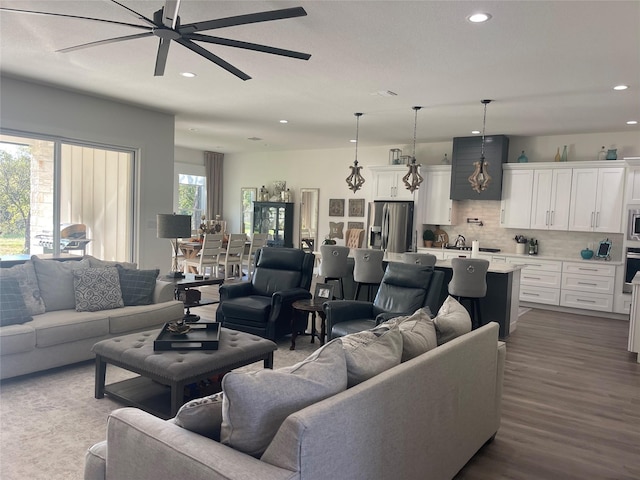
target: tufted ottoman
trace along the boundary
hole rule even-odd
[[[277,345],[271,341],[252,334],[221,328],[218,349],[197,351],[154,351],[153,344],[160,331],[156,330],[126,335],[101,341],[95,344],[92,349],[96,356],[95,387],[95,398],[103,398],[105,393],[111,397],[164,419],[173,418],[184,401],[184,387],[227,371],[262,360],[265,368],[273,368],[273,352],[277,349]],[[107,363],[138,374],[139,376],[119,382],[105,385]]]

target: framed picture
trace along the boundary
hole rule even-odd
[[[329,222],[329,237],[330,239],[337,238],[341,239],[343,238],[343,234],[344,222]]]
[[[333,293],[334,285],[330,284],[322,283],[318,283],[315,288],[314,297],[314,301],[327,300],[333,300]]]
[[[344,216],[345,199],[329,199],[329,216],[336,216],[340,217]]]
[[[360,199],[349,199],[348,207],[349,209],[349,216],[354,217],[364,217],[365,199],[364,198]]]
[[[364,222],[347,222],[347,229],[364,229]]]

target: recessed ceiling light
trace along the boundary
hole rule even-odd
[[[262,139],[258,137],[254,137],[256,136],[253,137],[249,137],[248,140],[255,141],[261,141]]]
[[[481,133],[481,132],[477,130],[473,130],[471,133],[476,135]]]
[[[187,78],[193,78],[197,75],[191,72],[181,72],[180,75]]]
[[[486,13],[474,13],[476,14],[469,15],[467,18],[468,21],[474,23],[482,23],[487,21],[491,19],[492,17],[490,14]]]
[[[350,143],[355,143],[358,141],[356,139],[352,139],[348,141],[350,141]]]
[[[616,85],[618,86],[614,86],[613,89],[619,91],[628,89],[628,85]]]
[[[189,127],[189,131],[195,132],[198,131],[197,128],[195,128],[191,127],[190,129]]]
[[[627,125],[634,125],[638,124],[638,121],[634,120],[631,120],[626,122]]]
[[[288,120],[283,119],[278,122],[282,124],[287,124],[288,122]]]

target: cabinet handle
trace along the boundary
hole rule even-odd
[[[545,225],[548,226],[549,224],[549,212],[547,209],[545,219]]]
[[[501,211],[501,223],[504,223],[504,214],[505,210],[503,208]]]
[[[577,282],[577,285],[581,285],[588,286],[596,287],[598,285],[594,283],[581,282]]]
[[[551,217],[550,226],[554,225],[555,211],[551,211]]]
[[[588,303],[595,304],[596,302],[597,301],[585,299],[579,298],[576,299],[577,302]]]
[[[591,215],[590,227],[593,228],[594,226],[594,220],[595,212],[592,212]]]
[[[540,295],[541,294],[526,292],[522,292],[522,295],[529,296],[534,296],[539,297]]]
[[[599,210],[596,214],[596,228],[599,227],[599,222],[600,214]]]
[[[599,270],[595,268],[593,268],[579,267],[578,270],[583,271],[592,271],[596,272]]]
[[[450,206],[449,211],[448,219],[450,223],[451,222],[452,216],[452,209]]]
[[[526,279],[537,280],[541,280],[541,278],[540,277],[536,277],[526,276],[522,278]]]

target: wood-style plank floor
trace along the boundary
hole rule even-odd
[[[600,480],[640,479],[640,364],[636,363],[636,355],[627,352],[628,322],[533,309],[520,317],[517,328],[508,339],[504,384],[501,425],[495,440],[483,448],[455,478],[459,480],[494,480],[499,479],[530,480]]]

